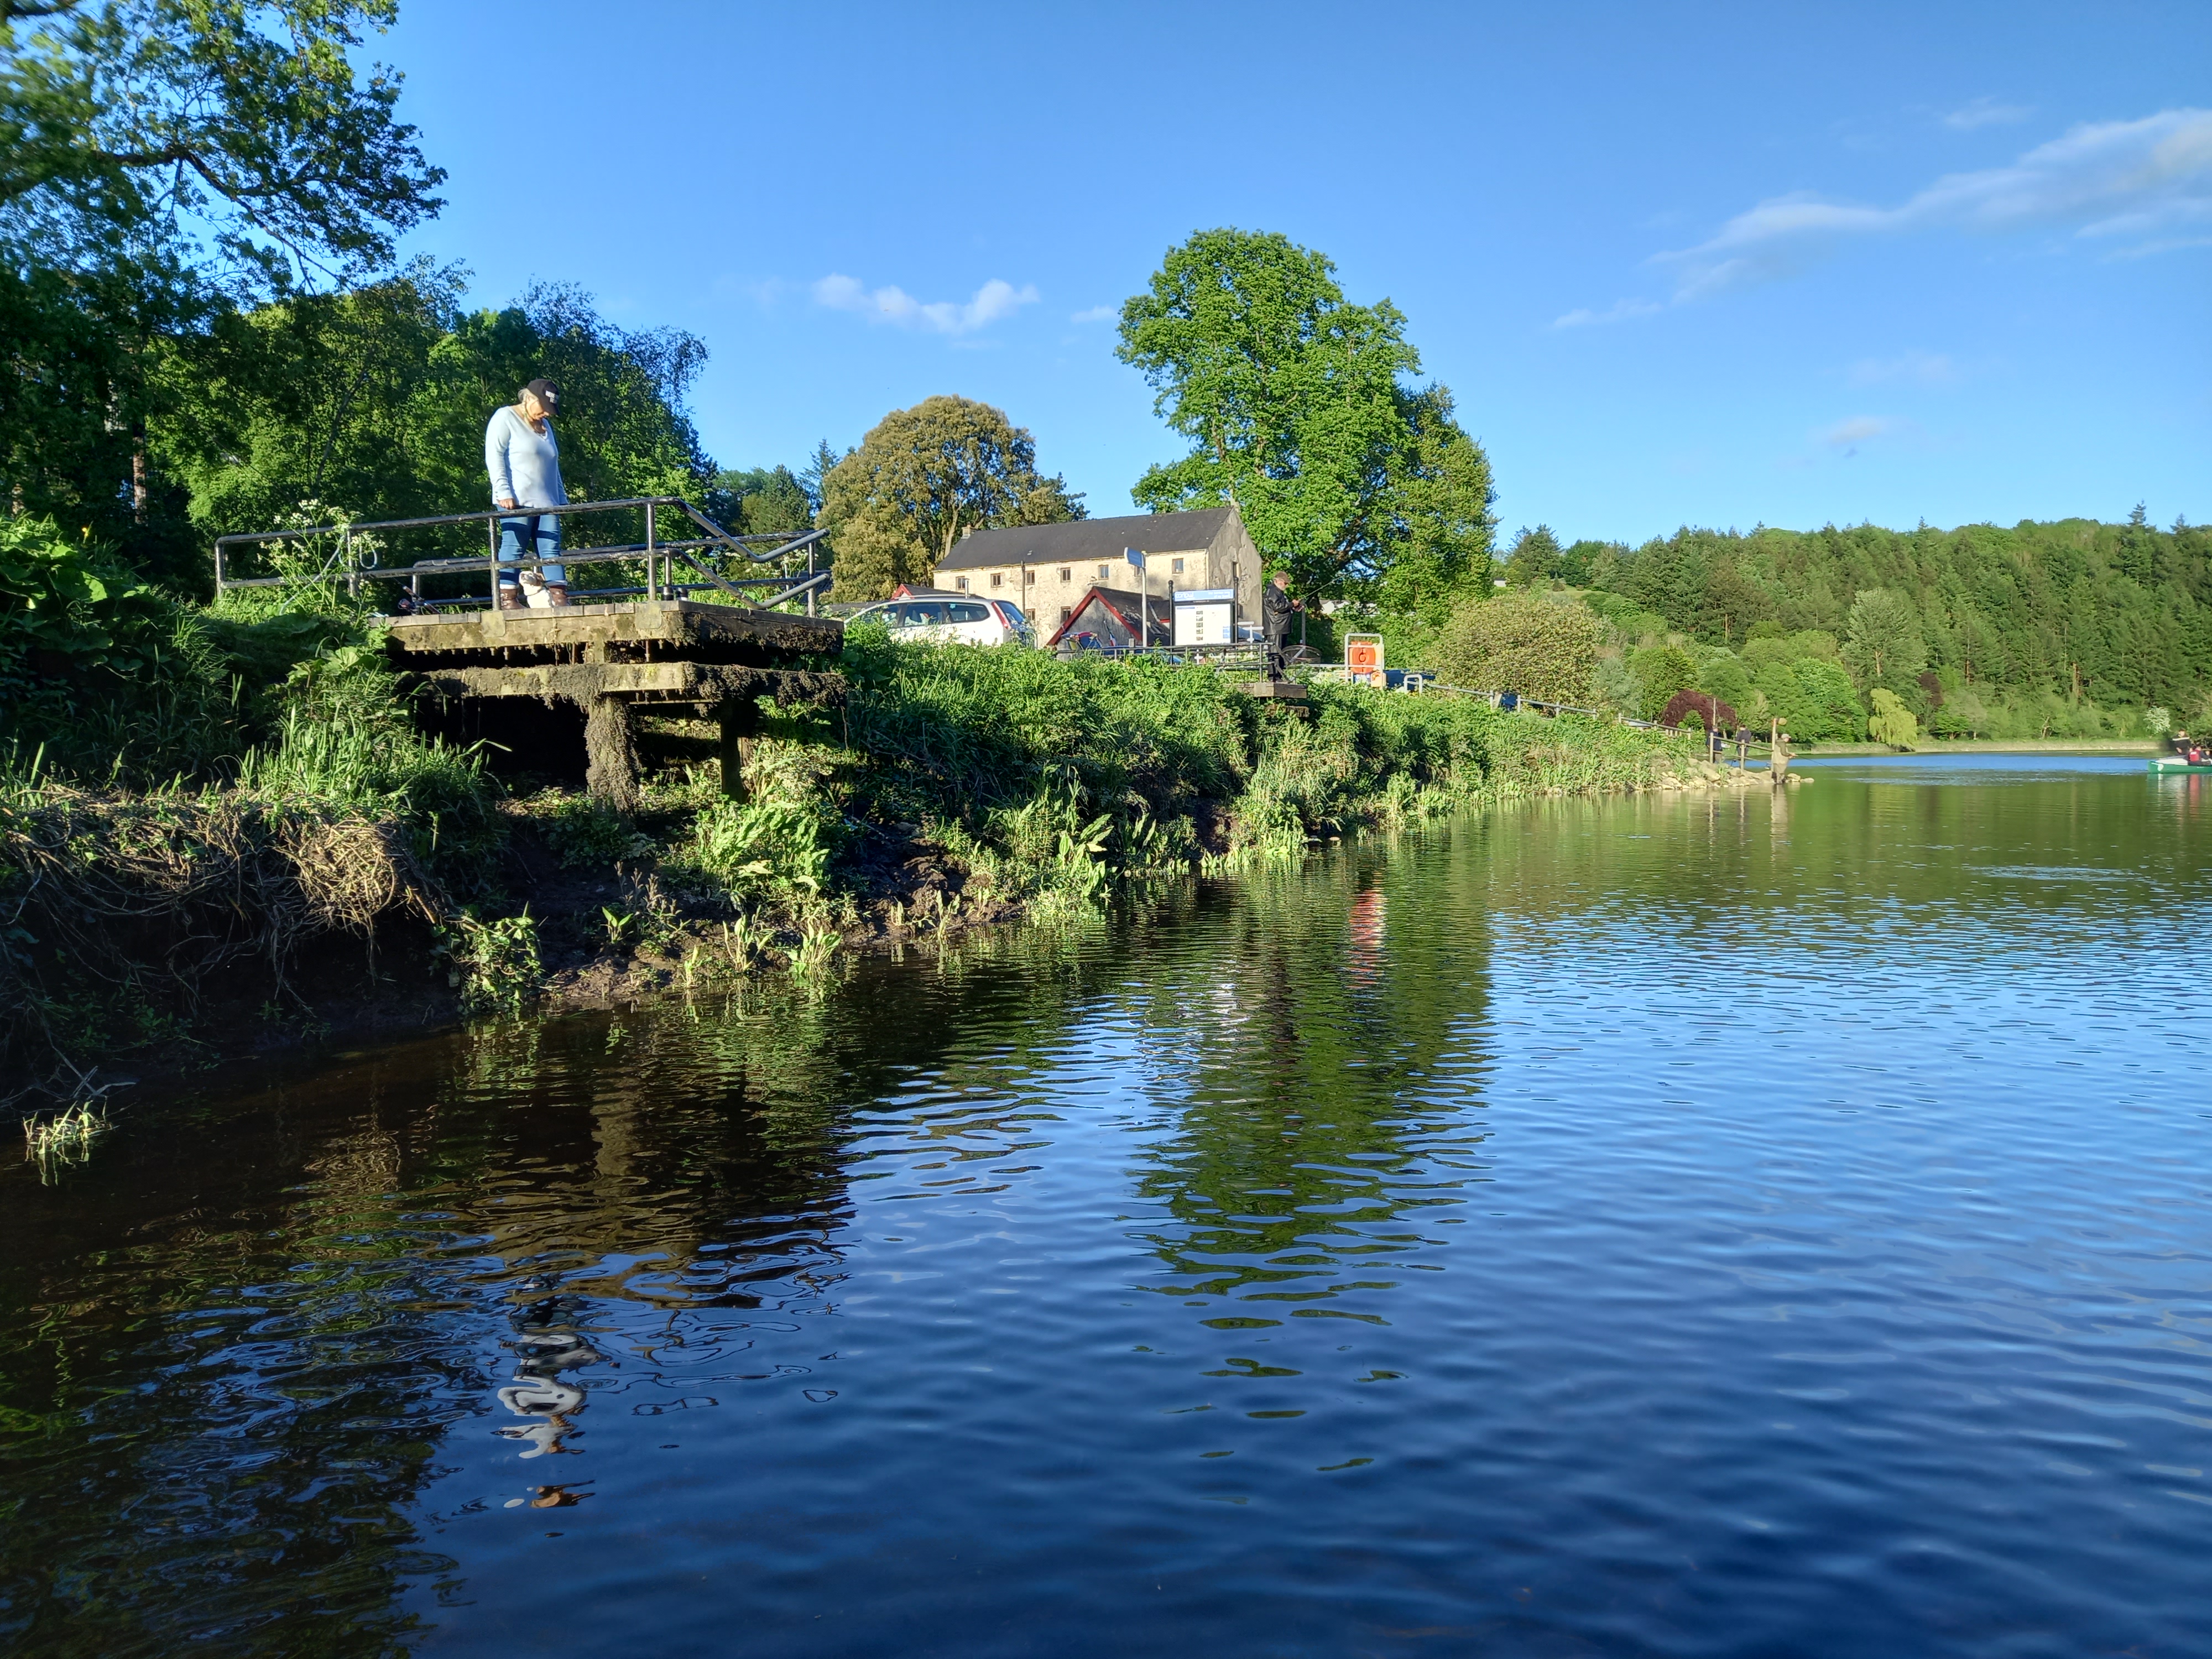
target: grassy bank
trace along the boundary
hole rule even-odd
[[[639,811],[624,817],[578,793],[493,775],[485,757],[416,736],[407,700],[360,618],[199,618],[229,631],[228,645],[156,691],[178,707],[228,706],[234,719],[155,726],[96,704],[98,722],[70,723],[48,698],[50,743],[27,752],[20,730],[0,775],[0,1012],[14,1074],[68,1093],[77,1073],[132,1051],[187,1060],[321,1030],[404,1025],[531,1002],[597,1000],[677,981],[776,969],[822,977],[842,951],[920,941],[982,922],[1052,916],[1107,902],[1120,886],[1255,860],[1292,860],[1315,843],[1511,796],[1710,785],[1717,774],[1684,741],[1603,722],[1501,714],[1474,701],[1317,687],[1306,711],[1250,700],[1212,672],[1151,663],[1061,662],[1042,653],[906,646],[861,631],[846,647],[847,708],[774,721],[752,751],[743,801],[725,797],[714,769],[672,766],[648,777]],[[282,639],[299,648],[252,691],[240,664],[274,655]]]

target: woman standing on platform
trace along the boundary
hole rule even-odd
[[[567,505],[552,422],[558,407],[559,390],[549,379],[538,378],[525,386],[514,404],[499,409],[491,417],[485,434],[485,457],[494,503],[502,513],[524,515],[501,519],[496,600],[500,611],[519,611],[527,605],[539,608],[567,606],[569,603],[564,569],[559,562],[562,523],[559,515],[539,516],[528,510]],[[526,569],[514,562],[534,556],[542,562],[542,568]]]

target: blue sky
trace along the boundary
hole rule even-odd
[[[1140,471],[1177,453],[1139,377],[1115,361],[1112,312],[1192,230],[1225,224],[1281,232],[1334,258],[1351,299],[1391,298],[1494,463],[1504,537],[1522,524],[1634,542],[1677,527],[2122,516],[2140,499],[2159,522],[2212,518],[2212,14],[2203,3],[1747,5],[744,5],[686,0],[530,5],[404,0],[400,25],[371,49],[408,75],[403,108],[449,177],[447,211],[407,245],[471,270],[474,302],[501,303],[536,276],[579,283],[623,325],[688,328],[712,349],[693,408],[709,451],[727,466],[800,462],[821,436],[844,448],[887,410],[945,392],[1000,404],[1097,514],[1123,512]]]

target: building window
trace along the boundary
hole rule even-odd
[[[1097,568],[1097,574],[1102,580],[1108,578],[1110,574],[1110,567],[1107,564],[1102,563]]]
[[[1176,574],[1183,574],[1184,569],[1184,562],[1182,558],[1178,557],[1172,560],[1171,564],[1171,573]]]
[[[1003,583],[1003,576],[1001,573],[993,572],[990,578],[990,584],[992,587],[996,588],[1001,586]]]
[[[1036,580],[1036,572],[1030,570],[1024,570],[1024,585],[1033,585]]]
[[[1060,623],[1064,626],[1073,620],[1074,613],[1073,608],[1063,606],[1060,612]]]
[[[963,576],[956,578],[956,588],[960,591],[967,591],[969,587],[969,579]]]
[[[1059,580],[1063,585],[1072,580],[1072,568],[1066,567],[1061,567],[1059,571]]]
[[[1033,607],[1024,610],[1024,617],[1033,624],[1037,621],[1037,611]]]

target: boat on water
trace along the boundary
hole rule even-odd
[[[2212,774],[2212,761],[2192,763],[2179,757],[2154,757],[2148,763],[2148,770],[2152,775]]]

